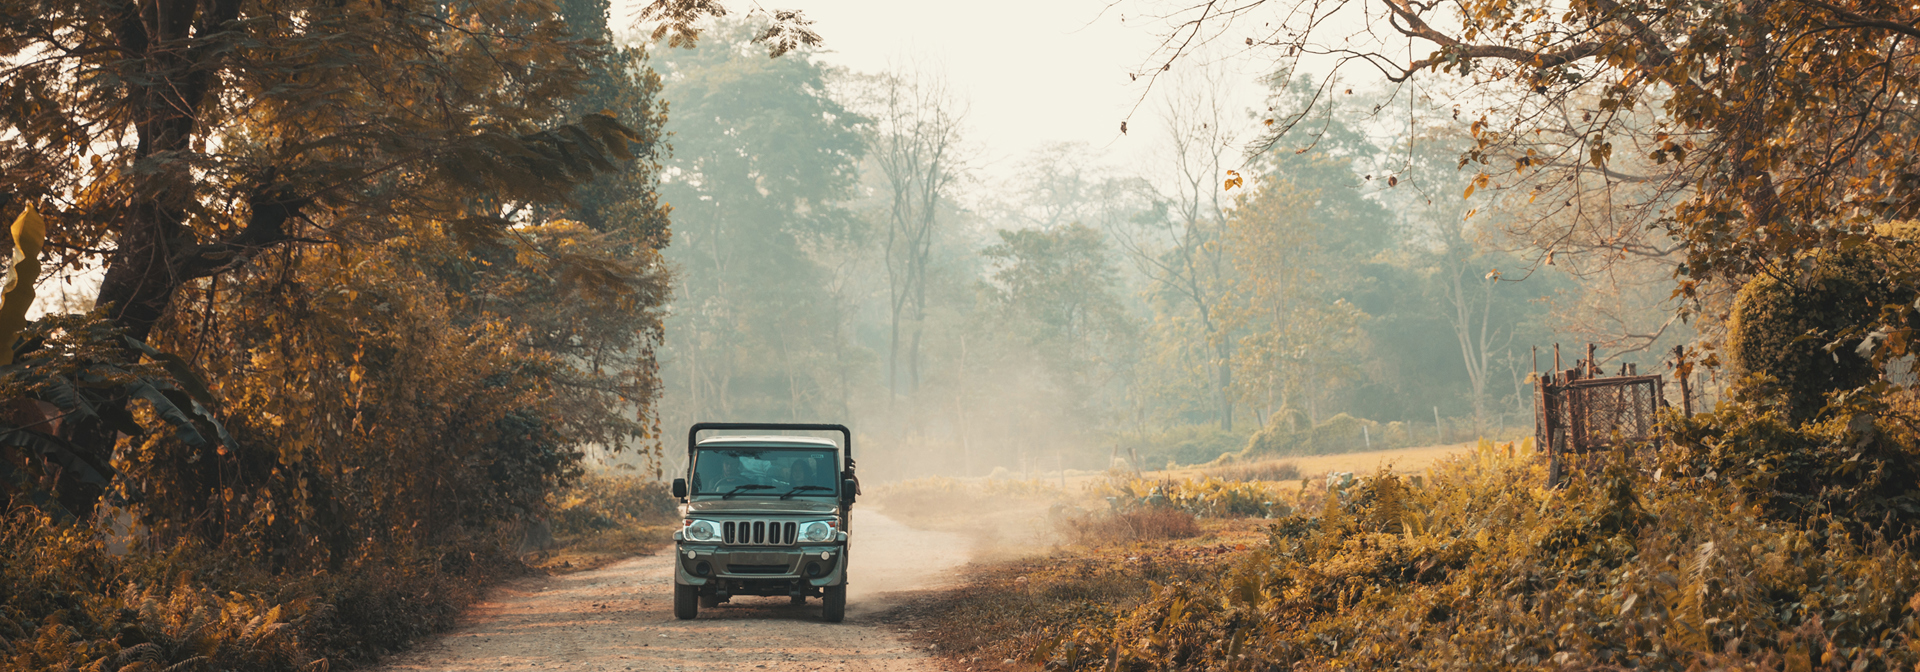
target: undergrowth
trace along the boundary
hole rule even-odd
[[[338,570],[276,574],[265,564],[189,540],[156,549],[135,538],[131,548],[111,548],[100,529],[29,506],[15,506],[0,517],[0,669],[27,671],[114,670],[128,672],[171,670],[321,670],[360,667],[452,625],[464,606],[479,598],[491,581],[532,571],[511,553],[519,530],[457,537],[433,547],[370,545]],[[658,483],[603,475],[590,477],[558,494],[550,515],[567,543],[624,557],[667,536],[675,512]]]
[[[951,654],[1066,670],[1651,669],[1910,670],[1920,661],[1920,557],[1913,548],[1916,442],[1910,429],[1871,412],[1846,411],[1796,426],[1759,400],[1737,400],[1708,415],[1668,419],[1669,446],[1608,454],[1559,490],[1545,487],[1546,460],[1527,443],[1481,446],[1411,479],[1383,471],[1354,481],[1271,494],[1295,510],[1268,520],[1239,519],[1265,528],[1264,540],[1199,556],[1173,548],[1149,552],[1126,540],[1057,550],[1054,558],[984,569],[968,584],[905,613],[966,635],[940,635]],[[1121,493],[1170,511],[1219,485],[1146,481],[1114,485]]]

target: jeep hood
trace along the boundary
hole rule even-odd
[[[796,499],[782,500],[772,498],[752,499],[743,497],[729,500],[710,499],[693,501],[688,504],[687,511],[689,515],[696,513],[724,515],[757,514],[786,514],[790,515],[813,514],[830,515],[837,512],[836,502],[824,498],[809,500]]]

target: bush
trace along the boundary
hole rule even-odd
[[[1880,316],[1880,307],[1892,303],[1911,303],[1913,294],[1888,282],[1881,264],[1885,255],[1867,247],[1844,252],[1824,252],[1808,257],[1809,266],[1780,278],[1762,274],[1747,283],[1737,295],[1728,323],[1727,350],[1734,373],[1744,376],[1769,375],[1773,392],[1782,398],[1787,421],[1800,422],[1813,416],[1824,404],[1827,393],[1866,385],[1878,376],[1878,370],[1853,347]],[[1840,340],[1842,346],[1829,351],[1828,344]]]
[[[1215,460],[1223,455],[1240,453],[1247,439],[1245,434],[1223,430],[1214,425],[1185,425],[1169,428],[1158,433],[1124,436],[1118,439],[1117,446],[1120,455],[1130,457],[1137,455],[1140,463],[1132,466],[1142,469],[1152,469],[1170,463],[1181,465],[1204,464]]]
[[[582,535],[609,530],[671,523],[678,516],[678,501],[672,497],[667,484],[661,481],[603,472],[590,472],[567,487],[549,495],[553,530],[558,535]]]
[[[250,555],[211,546],[190,537],[163,548],[136,547],[129,553],[111,553],[96,527],[28,506],[17,506],[0,517],[0,662],[0,668],[31,670],[117,669],[260,670],[322,669],[366,664],[449,626],[494,578],[524,573],[527,568],[502,553],[496,540],[478,536],[435,547],[369,546],[339,570],[276,574]]]
[[[1236,463],[1232,461],[1223,461],[1219,466],[1208,469],[1205,474],[1211,478],[1216,478],[1226,481],[1288,481],[1301,479],[1302,475],[1294,462],[1286,461],[1269,460],[1250,463]]]
[[[1171,480],[1126,479],[1108,481],[1098,493],[1105,497],[1113,511],[1130,511],[1146,509],[1174,509],[1198,516],[1215,517],[1265,517],[1290,512],[1289,497],[1283,490],[1258,481],[1232,481],[1210,477],[1201,479]]]
[[[1282,422],[1270,422],[1250,438],[1244,450],[1245,455],[1315,455],[1401,448],[1411,445],[1411,435],[1401,423],[1393,423],[1384,427],[1378,422],[1341,413],[1302,431],[1295,431]]]
[[[1908,410],[1879,404],[1913,405],[1904,395],[1888,394],[1876,403],[1800,423],[1791,422],[1786,400],[1761,395],[1771,386],[1748,380],[1736,388],[1736,395],[1711,412],[1667,419],[1673,447],[1661,455],[1663,472],[1722,482],[1772,519],[1805,525],[1824,518],[1857,532],[1870,531],[1900,539],[1920,528],[1920,436],[1899,416],[1912,414]]]

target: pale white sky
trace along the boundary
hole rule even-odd
[[[893,0],[759,0],[764,9],[801,9],[825,41],[824,61],[860,72],[879,72],[902,66],[943,70],[953,88],[971,103],[968,119],[969,142],[979,150],[978,165],[988,182],[1005,176],[1026,153],[1048,142],[1081,141],[1106,154],[1107,161],[1124,168],[1149,163],[1164,132],[1155,133],[1158,116],[1144,78],[1132,82],[1127,73],[1140,70],[1161,43],[1154,24],[1141,18],[1130,0],[1111,7],[1110,0],[974,0],[970,2],[920,2]],[[1237,74],[1236,103],[1250,107],[1259,101],[1263,89],[1254,82],[1255,68]],[[612,19],[616,29],[632,25],[633,11],[644,0],[616,0]],[[755,4],[736,0],[727,4],[734,13],[748,12]],[[1127,135],[1118,130],[1122,119],[1130,119]]]

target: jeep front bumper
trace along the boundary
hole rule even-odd
[[[704,586],[716,580],[723,580],[727,583],[795,583],[817,587],[837,585],[844,581],[845,543],[804,544],[797,546],[737,546],[681,541],[676,544],[676,584]]]

